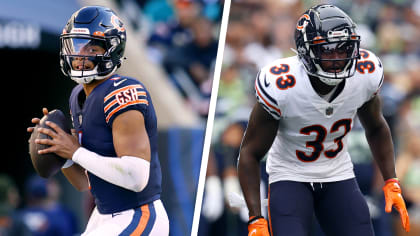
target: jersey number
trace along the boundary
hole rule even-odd
[[[342,125],[345,129],[344,134],[334,139],[337,146],[338,147],[334,149],[324,150],[323,141],[324,143],[327,133],[327,129],[320,125],[314,125],[305,127],[300,130],[300,133],[307,135],[309,135],[313,132],[317,134],[315,140],[306,142],[306,147],[312,148],[314,150],[309,154],[305,153],[304,151],[296,150],[296,155],[298,159],[304,162],[312,162],[318,159],[323,151],[325,156],[328,158],[335,158],[339,152],[343,150],[343,144],[342,140],[345,136],[351,129],[351,125],[352,119],[343,119],[339,120],[332,125],[330,132],[331,133],[337,132]]]
[[[373,62],[369,60],[366,60],[362,61],[358,61],[356,65],[356,69],[359,73],[364,74],[367,72],[368,73],[373,73],[375,70],[375,66],[374,62]],[[360,52],[361,58],[365,59],[369,57],[369,53],[368,52],[364,50],[360,50]]]
[[[281,64],[280,67],[274,66],[270,68],[270,72],[275,75],[279,76],[277,79],[276,82],[277,88],[281,90],[285,90],[294,86],[296,82],[294,75],[288,74],[284,76],[280,76],[281,75],[285,73],[288,73],[290,69],[288,64]]]

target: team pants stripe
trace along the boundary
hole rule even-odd
[[[151,231],[155,222],[156,217],[156,213],[154,208],[153,203],[145,205],[144,205],[139,208],[135,209],[135,214],[134,212],[133,218],[129,225],[123,231],[120,235],[121,236],[133,236],[148,235]]]
[[[154,203],[149,203],[151,204],[148,204],[150,215],[148,223],[147,223],[142,235],[149,235],[151,232],[155,224],[156,220],[156,213],[154,205]],[[136,233],[135,235],[137,235]]]

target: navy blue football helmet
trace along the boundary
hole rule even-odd
[[[74,13],[66,24],[60,37],[60,63],[63,73],[78,83],[89,83],[95,79],[98,80],[103,79],[111,75],[121,65],[123,57],[126,41],[126,31],[121,20],[111,9],[100,6],[89,6],[82,8]]]
[[[295,41],[298,55],[307,73],[318,78],[327,85],[336,85],[344,79],[354,75],[357,61],[360,57],[359,52],[360,40],[360,36],[356,34],[355,30],[356,26],[348,15],[336,6],[323,4],[308,9],[298,20],[295,32]],[[320,55],[336,52],[346,55],[341,58],[322,58]],[[324,68],[327,61],[333,68]]]

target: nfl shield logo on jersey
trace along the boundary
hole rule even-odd
[[[331,106],[327,108],[326,111],[326,115],[328,116],[332,115],[333,111],[333,106],[332,108]]]

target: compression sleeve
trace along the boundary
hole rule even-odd
[[[114,157],[107,157],[99,155],[80,146],[73,155],[72,160],[90,172],[106,181],[124,188],[137,192],[142,191],[146,186],[148,182],[150,169],[150,162],[147,161],[141,158],[130,156]]]

